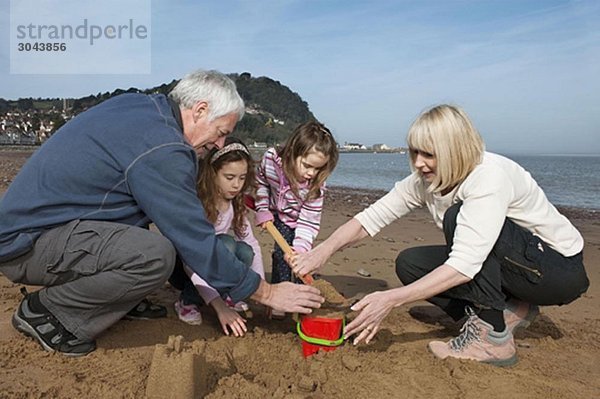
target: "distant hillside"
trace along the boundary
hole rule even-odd
[[[246,104],[247,113],[237,127],[235,135],[249,143],[253,141],[264,142],[271,144],[284,141],[298,124],[311,120],[316,120],[308,105],[299,95],[280,83],[267,77],[254,78],[248,73],[229,75],[236,83],[239,92]]]
[[[248,143],[259,142],[269,145],[283,142],[298,124],[311,120],[316,120],[305,101],[299,95],[280,83],[267,77],[252,77],[249,72],[227,75],[235,81],[239,92],[246,104],[246,114],[237,126],[234,135],[242,139]],[[117,89],[112,92],[99,93],[76,99],[67,99],[68,113],[74,115],[107,99],[117,95],[129,92],[158,93],[166,94],[175,86],[178,81],[174,79],[172,82],[163,84],[159,86],[143,90],[137,88]],[[60,110],[63,106],[63,99],[37,99],[28,98],[11,101],[0,99],[0,114],[17,111],[24,112],[34,111],[43,113],[47,110]]]

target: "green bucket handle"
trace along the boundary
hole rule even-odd
[[[304,334],[301,328],[301,323],[299,320],[297,323],[297,331],[301,339],[309,343],[324,346],[338,346],[342,344],[344,340],[344,333],[346,322],[345,317],[342,320],[342,333],[339,339],[334,341],[320,338],[311,337]]]

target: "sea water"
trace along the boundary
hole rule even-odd
[[[507,157],[514,160],[527,170],[542,188],[551,202],[556,205],[588,209],[600,209],[600,156],[548,155],[514,155],[506,154]],[[410,174],[409,155],[397,153],[341,153],[338,165],[328,180],[328,185],[365,189],[390,190],[396,182],[402,179]]]

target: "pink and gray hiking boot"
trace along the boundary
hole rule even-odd
[[[492,326],[478,317],[470,307],[466,309],[468,319],[461,329],[461,334],[448,342],[436,341],[429,342],[428,348],[435,356],[441,359],[445,359],[449,357],[453,358],[473,360],[498,366],[509,366],[513,365],[518,361],[513,336],[510,330],[506,329],[502,332],[498,332],[494,331]]]
[[[515,330],[527,328],[534,320],[539,313],[539,307],[522,301],[515,300],[511,300],[506,303],[506,308],[503,313],[506,326],[509,331],[514,334]]]

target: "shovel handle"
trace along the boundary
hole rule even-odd
[[[268,221],[264,223],[266,229],[270,234],[283,251],[286,254],[290,255],[294,252],[292,249],[284,238],[274,225],[272,221]],[[304,284],[308,285],[312,285],[313,279],[309,273],[304,276],[298,276]]]

